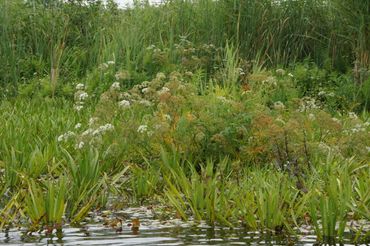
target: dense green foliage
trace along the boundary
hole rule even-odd
[[[25,224],[30,232],[45,229],[47,233],[58,230],[66,223],[79,224],[89,212],[141,204],[161,205],[166,207],[163,218],[177,217],[185,220],[206,221],[209,225],[243,226],[250,230],[273,231],[277,233],[298,233],[302,226],[311,226],[319,239],[330,243],[343,240],[344,232],[349,229],[354,241],[369,241],[369,232],[354,224],[357,220],[369,221],[370,211],[370,151],[369,4],[367,0],[349,1],[332,0],[298,1],[247,0],[221,1],[169,1],[157,7],[137,2],[133,8],[121,10],[110,0],[108,5],[92,0],[88,6],[82,1],[42,1],[0,0],[0,59],[3,65],[0,69],[0,228]]]
[[[110,0],[106,8],[100,1],[90,0],[90,5],[86,5],[80,0],[71,0],[65,5],[61,1],[11,0],[0,0],[0,23],[1,33],[0,60],[4,62],[0,69],[0,85],[25,83],[30,79],[52,76],[51,69],[55,69],[62,83],[66,83],[80,78],[103,62],[112,60],[129,70],[154,75],[145,66],[145,49],[153,44],[161,48],[170,48],[171,58],[174,45],[182,35],[195,44],[211,43],[218,47],[224,47],[227,41],[233,42],[239,48],[240,56],[248,60],[255,60],[261,66],[267,65],[271,66],[284,65],[309,58],[313,60],[319,65],[345,72],[355,66],[358,81],[363,79],[363,69],[368,69],[369,63],[370,3],[366,0],[347,1],[337,0],[317,0],[305,1],[285,0],[280,2],[269,0],[218,1],[206,0],[189,1],[177,0],[168,1],[159,8],[137,3],[135,8],[124,11],[120,10]]]

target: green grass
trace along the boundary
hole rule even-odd
[[[367,80],[363,70],[369,67],[368,29],[369,23],[368,13],[369,7],[366,0],[347,2],[336,0],[295,1],[289,0],[278,4],[273,0],[223,1],[200,0],[196,1],[168,1],[158,7],[147,6],[143,8],[138,6],[128,10],[119,10],[113,4],[106,7],[97,1],[90,5],[83,5],[78,1],[63,4],[60,0],[47,4],[42,4],[37,1],[4,0],[0,1],[0,20],[2,32],[0,49],[1,59],[6,62],[0,69],[0,84],[4,86],[17,86],[35,77],[41,78],[49,74],[53,88],[57,84],[78,80],[102,63],[111,60],[131,71],[151,72],[143,68],[146,48],[154,43],[159,49],[167,48],[172,52],[176,43],[184,36],[190,41],[196,44],[210,43],[222,48],[228,43],[239,49],[240,55],[248,60],[256,60],[258,65],[278,66],[300,61],[310,57],[318,64],[336,68],[340,71],[344,71],[356,61],[355,71],[359,82]],[[171,53],[172,60],[175,54]]]

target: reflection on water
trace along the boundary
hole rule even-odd
[[[234,229],[222,227],[210,227],[204,221],[199,223],[192,221],[185,222],[179,219],[173,219],[165,221],[156,218],[156,210],[151,206],[147,207],[144,206],[140,207],[129,207],[122,210],[113,212],[111,210],[90,212],[88,216],[84,221],[85,225],[78,228],[65,225],[63,229],[50,235],[45,235],[45,233],[35,233],[28,235],[25,229],[12,229],[7,232],[0,232],[0,245],[107,245],[318,245],[316,237],[309,226],[300,228],[301,235],[288,237],[288,236],[246,231],[244,228]],[[349,230],[345,234],[345,245],[353,245],[353,236]],[[370,228],[367,223],[363,222],[366,227],[365,232]]]
[[[174,226],[176,227],[147,226],[143,225],[138,233],[131,231],[130,227],[124,227],[121,232],[97,224],[93,224],[78,228],[67,227],[60,231],[48,236],[44,234],[35,233],[31,235],[27,235],[26,233],[16,229],[0,233],[0,244],[13,245],[247,245],[316,245],[316,237],[312,235],[299,236],[293,237],[279,236],[268,234],[261,234],[257,232],[248,232],[242,229],[238,229],[201,227],[194,227]],[[353,245],[348,241],[345,245]]]

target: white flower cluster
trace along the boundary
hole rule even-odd
[[[319,105],[316,104],[316,100],[314,98],[308,97],[303,97],[298,110],[300,112],[304,112],[320,108]]]
[[[72,138],[77,134],[73,133],[75,132],[69,131],[65,133],[59,136],[58,135],[57,141],[59,142],[63,142],[63,141],[65,142]]]
[[[329,93],[325,91],[320,91],[318,94],[319,97],[334,97],[335,96],[334,92],[331,92]]]
[[[237,68],[239,75],[242,76],[246,74],[243,69],[244,68],[239,68],[241,67]]]
[[[170,115],[169,114],[165,114],[164,117],[167,121],[171,121],[172,119]]]
[[[349,112],[348,115],[350,119],[358,119],[358,118],[357,114],[353,112]]]
[[[84,91],[85,89],[85,85],[80,83],[76,85],[76,90],[74,98],[75,98],[75,102],[74,109],[79,112],[80,111],[83,109],[85,102],[88,99],[89,95]]]
[[[151,91],[150,88],[144,88],[140,91],[144,94],[147,94]]]
[[[147,88],[150,84],[150,82],[148,81],[143,81],[142,83],[138,84],[133,87],[135,89],[143,91],[142,90],[142,89]]]
[[[91,127],[100,119],[96,117],[92,117],[90,118],[88,123],[90,127]]]
[[[137,130],[138,133],[144,133],[148,130],[148,126],[146,125],[140,125]]]
[[[84,147],[85,143],[82,141],[81,141],[75,145],[75,149],[82,149]]]
[[[333,117],[332,120],[337,123],[340,124],[341,124],[341,121],[337,118]]]
[[[161,80],[162,80],[166,79],[166,75],[164,73],[160,72],[156,74],[156,79]]]
[[[115,61],[111,60],[106,62],[105,62],[99,65],[99,67],[101,70],[105,70],[105,69],[109,68],[110,65],[114,65],[115,63]]]
[[[86,92],[82,92],[84,93],[79,94],[79,99],[80,101],[84,101],[88,98],[88,94]]]
[[[93,136],[101,135],[105,133],[106,132],[114,130],[114,126],[113,125],[108,123],[108,124],[103,125],[99,127],[95,130],[92,133]]]
[[[352,127],[351,128],[344,131],[345,134],[350,135],[354,133],[368,132],[367,131],[369,130],[367,129],[370,125],[370,122],[365,122],[363,123],[358,123],[356,124]]]
[[[153,44],[149,46],[145,49],[148,50],[152,50],[156,48],[157,47]]]
[[[66,142],[71,139],[73,138],[75,141],[75,149],[82,149],[87,143],[91,145],[92,144],[100,143],[102,140],[102,136],[107,132],[113,131],[114,130],[114,126],[113,125],[109,123],[103,125],[97,126],[99,127],[94,126],[99,118],[94,117],[89,119],[89,128],[81,133],[77,133],[70,131],[67,132],[59,136],[57,139],[58,142]],[[81,123],[77,123],[74,128],[77,129],[75,130],[81,129],[82,125]]]
[[[129,108],[131,104],[130,105],[130,101],[126,100],[121,100],[123,101],[118,102],[118,106],[123,109]]]
[[[90,126],[91,127],[81,133],[80,136],[79,140],[80,140],[75,146],[76,149],[82,149],[85,145],[86,141],[87,142],[91,145],[102,142],[102,136],[107,132],[113,131],[114,130],[114,126],[113,125],[108,123],[104,125],[102,125],[96,128],[92,127],[96,120],[96,118],[91,118],[89,123]]]
[[[167,87],[162,87],[161,90],[158,91],[158,94],[161,95],[165,94],[166,93],[170,92],[170,89]]]
[[[353,133],[364,132],[366,131],[366,128],[361,124],[356,124],[351,130]]]
[[[83,132],[82,132],[81,136],[83,137],[88,136],[92,134],[94,130],[90,128],[88,129]]]
[[[84,90],[85,88],[84,84],[80,83],[76,85],[76,90]]]
[[[115,82],[111,85],[110,89],[113,91],[119,91],[120,89],[120,83],[119,82]]]

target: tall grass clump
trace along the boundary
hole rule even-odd
[[[247,60],[256,60],[259,65],[270,66],[286,65],[309,58],[321,66],[328,64],[342,72],[353,66],[356,79],[362,82],[366,80],[369,67],[368,58],[368,7],[365,0],[349,2],[316,0],[312,1],[288,1],[278,2],[270,0],[226,1],[167,1],[158,6],[144,5],[135,5],[128,9],[119,9],[111,2],[106,5],[99,1],[91,1],[87,6],[79,1],[44,3],[36,1],[8,1],[4,0],[0,2],[1,13],[0,17],[2,33],[1,57],[5,65],[0,69],[2,86],[16,86],[34,77],[48,77],[54,92],[58,80],[62,84],[79,79],[106,61],[114,61],[132,73],[136,73],[150,75],[143,65],[146,48],[155,45],[158,49],[169,48],[171,60],[175,57],[173,52],[176,44],[183,36],[196,45],[206,43],[221,47],[229,46],[238,47],[239,55]],[[360,13],[355,16],[353,9]]]

